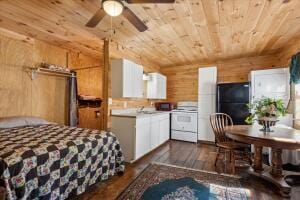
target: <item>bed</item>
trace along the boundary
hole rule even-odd
[[[81,194],[89,188],[90,186],[107,179],[115,174],[124,172],[124,161],[121,149],[118,141],[114,134],[107,132],[59,125],[55,124],[41,123],[43,124],[28,124],[25,126],[10,128],[0,129],[0,185],[5,187],[8,199],[64,199]]]

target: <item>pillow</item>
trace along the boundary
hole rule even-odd
[[[43,119],[38,117],[24,116],[13,116],[11,117],[6,117],[0,118],[0,128],[12,128],[16,127],[31,126],[47,124],[49,124],[49,122]]]
[[[26,122],[27,126],[31,126],[42,125],[49,124],[51,123],[43,119],[38,117],[27,116],[25,117],[24,118]]]

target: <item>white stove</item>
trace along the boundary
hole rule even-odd
[[[196,102],[178,102],[177,107],[177,109],[173,110],[172,111],[171,116],[172,114],[171,123],[171,139],[186,141],[193,142],[197,142],[198,122],[197,124],[198,107],[198,103]]]

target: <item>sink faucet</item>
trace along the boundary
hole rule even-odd
[[[138,114],[139,113],[143,112],[144,106],[143,106],[139,108],[137,110]]]

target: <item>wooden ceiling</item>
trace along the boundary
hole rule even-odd
[[[111,35],[113,40],[121,46],[131,49],[136,54],[147,59],[156,65],[163,66],[190,64],[198,62],[258,55],[270,54],[278,52],[294,38],[300,37],[300,0],[177,0],[175,4],[150,4],[128,5],[147,25],[150,29],[142,33],[138,32],[126,19],[121,16],[112,19],[112,26],[115,31],[112,35],[110,17],[106,16],[104,20],[100,22],[96,28],[86,28],[85,24],[100,6],[100,0],[0,0],[0,27],[31,37],[46,41],[65,48],[74,49],[83,53],[99,57],[103,47],[102,39]]]

